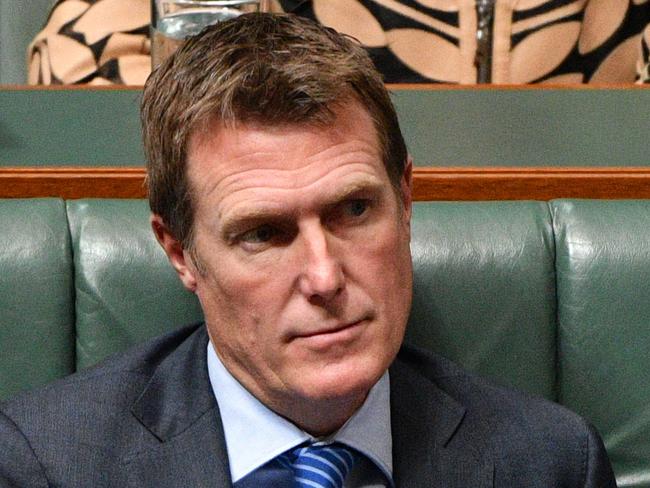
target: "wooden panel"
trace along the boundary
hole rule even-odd
[[[445,200],[545,200],[556,198],[588,198],[619,199],[650,198],[650,168],[418,168],[414,168],[414,199],[420,201]],[[0,198],[59,197],[68,199],[81,198],[144,198],[146,194],[144,183],[145,172],[143,168],[0,168]]]

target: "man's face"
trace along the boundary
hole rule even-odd
[[[410,163],[401,185],[402,196],[391,185],[383,164],[376,133],[368,113],[354,101],[335,111],[337,118],[331,126],[290,125],[277,127],[242,125],[231,129],[217,123],[191,138],[188,154],[188,176],[195,203],[194,237],[196,262],[186,252],[173,263],[186,286],[197,293],[204,312],[209,335],[222,362],[239,381],[263,402],[289,418],[293,409],[330,401],[359,406],[366,394],[391,363],[401,343],[411,303],[410,214]]]

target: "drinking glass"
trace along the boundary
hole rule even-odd
[[[214,23],[232,18],[248,12],[257,12],[266,10],[266,0],[151,0],[151,10],[152,68],[155,68],[174,52],[186,38],[199,33],[204,28]]]

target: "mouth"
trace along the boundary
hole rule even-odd
[[[361,323],[365,319],[362,319],[357,321],[349,323],[342,324],[331,328],[326,328],[314,332],[310,332],[305,334],[301,334],[300,337],[304,337],[306,338],[311,337],[315,337],[321,335],[334,334],[345,330],[353,327]]]
[[[337,344],[341,344],[352,341],[358,336],[369,321],[369,317],[365,317],[356,321],[337,324],[331,327],[325,327],[312,331],[296,334],[294,337],[295,340],[303,341],[311,347],[319,349],[330,347]]]

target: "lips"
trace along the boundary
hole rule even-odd
[[[342,324],[336,326],[320,329],[313,332],[303,333],[297,334],[297,337],[304,338],[308,338],[327,335],[334,334],[341,332],[359,325],[366,319],[361,319],[359,320]]]
[[[370,317],[365,317],[353,321],[339,322],[332,325],[326,324],[312,330],[302,331],[297,331],[292,337],[290,341],[303,346],[314,352],[323,352],[335,349],[341,346],[346,346],[355,342],[360,338],[365,327],[369,322]]]

